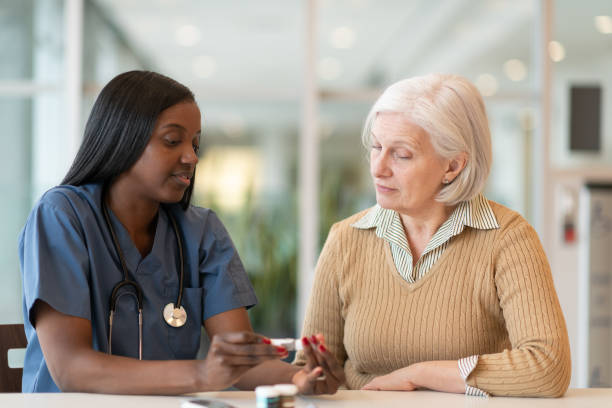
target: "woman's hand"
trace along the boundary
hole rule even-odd
[[[396,370],[386,375],[376,377],[364,386],[361,390],[391,391],[415,391],[418,387],[412,379],[414,374],[414,365],[412,365],[407,367]]]
[[[325,348],[323,335],[319,334],[310,338],[302,337],[303,350],[306,361],[306,365],[292,377],[292,381],[297,386],[300,393],[305,394],[332,394],[336,392],[339,386],[345,382],[345,377],[343,368],[339,365],[335,357]]]
[[[285,358],[289,352],[284,348],[270,345],[270,341],[264,337],[248,331],[223,333],[213,336],[207,356],[202,365],[200,372],[202,380],[200,390],[222,390],[236,383],[245,372],[263,362]]]
[[[409,366],[394,371],[386,375],[376,377],[361,389],[366,390],[411,391],[422,388],[446,392],[459,393],[465,393],[465,383],[460,374],[457,361],[453,360],[447,361],[428,361],[416,363]]]

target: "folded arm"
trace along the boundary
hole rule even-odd
[[[493,395],[558,397],[564,394],[569,384],[571,366],[568,336],[562,312],[557,297],[548,263],[535,231],[524,221],[513,228],[508,228],[497,242],[493,256],[495,268],[495,284],[501,308],[512,347],[499,353],[483,354],[478,357],[478,363],[464,381],[457,361],[430,361],[417,363],[376,378],[367,384],[363,389],[398,390],[413,390],[417,388],[426,388],[441,391],[463,393],[472,387]]]

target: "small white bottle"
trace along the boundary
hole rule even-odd
[[[256,408],[280,408],[280,404],[279,393],[274,386],[259,386],[255,388],[256,400]]]
[[[293,384],[279,384],[274,386],[277,391],[278,391],[279,395],[279,408],[294,408],[295,404],[295,398],[298,392],[297,386]]]

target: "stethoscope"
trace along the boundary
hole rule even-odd
[[[111,348],[112,344],[113,319],[116,309],[116,305],[117,301],[120,296],[119,291],[122,287],[130,286],[135,290],[138,309],[139,341],[139,359],[142,360],[142,337],[143,307],[143,293],[142,289],[138,283],[129,279],[128,269],[114,229],[111,223],[103,193],[102,198],[102,207],[105,220],[112,237],[115,248],[120,260],[123,273],[123,279],[113,287],[110,299],[109,328],[108,345],[108,354],[112,354]],[[171,222],[175,234],[179,252],[180,267],[179,290],[176,304],[171,302],[166,305],[163,310],[163,317],[167,324],[176,328],[183,326],[186,322],[187,318],[186,312],[181,304],[183,291],[184,279],[184,269],[183,248],[182,241],[178,226],[174,218],[168,210],[166,212]]]

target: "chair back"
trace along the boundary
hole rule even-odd
[[[8,351],[11,349],[18,349],[27,347],[27,342],[23,324],[8,324],[4,325],[0,325],[0,392],[21,392],[23,368],[10,368],[8,362]]]

